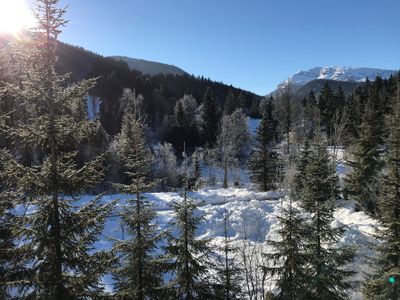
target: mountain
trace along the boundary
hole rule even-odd
[[[364,83],[368,79],[372,81],[378,76],[385,79],[398,72],[399,71],[373,68],[368,68],[362,67],[358,68],[346,67],[316,67],[305,71],[301,71],[291,76],[280,84],[278,85],[278,89],[270,93],[269,95],[276,95],[279,89],[285,86],[290,82],[292,85],[293,92],[297,97],[301,98],[308,94],[312,88],[317,94],[321,89],[324,82],[327,81],[332,89],[335,89],[341,86],[347,95],[352,92],[358,87]]]
[[[306,71],[301,71],[295,74],[283,83],[291,82],[295,85],[304,85],[312,80],[321,79],[338,81],[353,82],[365,82],[367,78],[374,80],[378,76],[384,78],[389,78],[393,74],[397,72],[393,70],[388,70],[373,68],[362,68],[340,67],[316,67]]]
[[[140,59],[138,59],[122,56],[110,56],[117,60],[124,61],[128,65],[131,70],[137,70],[144,74],[149,75],[165,74],[180,75],[187,75],[188,73],[176,66],[157,62]]]

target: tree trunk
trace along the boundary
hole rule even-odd
[[[144,300],[144,295],[143,288],[144,290],[143,281],[143,269],[142,256],[142,252],[140,248],[139,250],[138,263],[138,300]],[[141,222],[138,222],[136,229],[137,238],[139,242],[139,247],[141,247],[141,238],[142,240],[141,231]],[[140,203],[140,195],[138,192],[136,195],[137,198],[136,203],[136,212],[137,216],[139,216],[141,212]]]
[[[228,177],[227,179],[228,173],[228,169],[227,171],[228,166],[227,157],[225,157],[224,160],[224,173],[223,188],[228,188]]]

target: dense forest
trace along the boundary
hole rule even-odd
[[[379,77],[358,86],[354,92],[345,93],[341,87],[325,82],[318,94],[312,88],[305,97],[296,96],[289,82],[272,97],[262,97],[212,80],[186,75],[144,75],[128,68],[125,63],[58,42],[58,36],[66,22],[57,0],[37,0],[36,15],[39,21],[37,28],[17,39],[2,36],[0,54],[0,181],[0,299],[327,299],[348,299],[353,289],[361,289],[366,299],[398,299],[400,275],[400,74],[384,79]],[[199,204],[191,199],[190,192],[207,186],[242,187],[240,179],[231,180],[230,172],[235,168],[249,171],[253,189],[260,191],[280,191],[288,201],[279,217],[279,239],[268,241],[270,248],[260,250],[260,255],[267,263],[257,266],[261,279],[254,278],[248,264],[252,256],[230,238],[228,230],[229,214],[224,212],[223,240],[217,249],[209,238],[199,238],[197,232],[205,218],[198,213]],[[353,280],[356,272],[347,267],[357,254],[357,244],[351,247],[338,243],[347,228],[332,226],[339,201],[356,201],[357,209],[379,222],[378,238],[381,242],[374,257],[370,257],[371,271],[361,283]],[[183,199],[170,204],[174,217],[167,232],[160,231],[155,221],[157,213],[146,193],[178,191]],[[110,216],[116,217],[127,232],[126,238],[112,240],[112,251],[96,250],[95,246]],[[347,154],[347,164],[351,170],[342,183],[338,178],[335,153],[340,149]],[[108,192],[129,195],[122,208],[114,202],[103,203],[102,196]],[[91,117],[88,95],[99,98],[100,110]],[[102,279],[107,274],[113,278],[113,292],[105,291]],[[253,137],[248,125],[250,117],[260,121]],[[276,287],[274,292],[267,291],[263,285],[273,277]],[[96,195],[82,205],[81,198],[87,194]],[[218,181],[214,172],[217,168],[222,171],[222,181]]]

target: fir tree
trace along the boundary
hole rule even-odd
[[[233,113],[238,107],[237,102],[235,96],[232,91],[229,91],[229,92],[225,100],[224,110],[224,114],[229,115]]]
[[[201,240],[197,238],[196,233],[203,218],[195,214],[196,204],[187,195],[187,175],[185,179],[183,194],[183,201],[180,203],[174,202],[172,205],[176,215],[176,220],[171,224],[178,234],[169,236],[167,246],[165,247],[166,255],[169,260],[168,265],[168,269],[173,275],[173,279],[168,285],[173,299],[183,299],[187,300],[198,299],[206,299],[210,297],[208,287],[205,276],[208,272],[209,267],[208,264],[210,253],[209,240]]]
[[[382,182],[383,187],[381,192],[379,204],[382,217],[381,221],[383,229],[379,231],[379,238],[383,241],[379,248],[379,254],[376,260],[374,260],[375,272],[366,283],[363,291],[366,299],[398,299],[400,296],[400,82],[398,82],[397,95],[393,100],[392,111],[388,117],[387,127],[390,133],[387,142],[388,152],[387,150],[386,161],[387,171],[384,176]]]
[[[278,230],[279,240],[269,240],[268,243],[273,247],[274,252],[264,254],[265,258],[272,263],[272,267],[264,267],[263,271],[268,274],[277,278],[277,285],[279,292],[276,298],[279,299],[289,300],[302,299],[309,276],[307,267],[308,255],[305,251],[305,237],[307,233],[305,225],[305,220],[300,215],[300,211],[293,207],[291,198],[289,196],[288,201],[288,207],[283,209],[281,216],[278,219],[281,225],[280,229]]]
[[[352,283],[349,280],[355,273],[344,268],[354,258],[354,249],[347,247],[341,247],[336,244],[344,231],[343,228],[333,228],[331,224],[333,220],[334,205],[335,195],[332,195],[332,188],[335,184],[337,178],[331,172],[329,165],[329,156],[326,149],[326,143],[323,142],[321,134],[318,130],[313,141],[307,164],[304,171],[304,175],[299,197],[301,205],[306,212],[310,214],[310,218],[307,224],[307,234],[305,237],[305,247],[307,255],[310,259],[308,261],[307,270],[309,278],[306,281],[305,294],[304,292],[305,299],[347,299],[349,295],[349,291],[352,287]]]
[[[72,104],[81,101],[95,84],[95,79],[86,80],[65,88],[68,77],[57,75],[55,71],[55,49],[60,29],[66,22],[63,18],[65,10],[57,8],[58,0],[38,0],[35,9],[35,14],[38,20],[38,27],[32,37],[32,44],[21,63],[25,76],[19,85],[7,85],[8,93],[15,98],[23,99],[25,104],[30,110],[31,118],[24,124],[20,124],[13,134],[25,145],[30,145],[42,153],[43,158],[33,162],[32,167],[13,162],[6,172],[8,182],[14,184],[18,195],[26,195],[13,200],[32,208],[24,214],[18,216],[14,224],[16,237],[22,242],[16,254],[16,260],[26,268],[18,280],[10,282],[11,286],[15,287],[21,297],[48,299],[70,299],[94,297],[101,294],[102,286],[100,280],[108,265],[109,257],[105,252],[93,252],[93,244],[102,232],[105,218],[110,211],[110,206],[101,204],[98,198],[86,203],[77,203],[78,195],[100,181],[103,175],[101,156],[80,166],[76,162],[79,147],[86,134],[90,122],[85,119],[75,120],[70,109]]]
[[[114,271],[116,283],[117,294],[130,299],[137,299],[141,300],[149,298],[156,299],[160,294],[160,288],[162,285],[162,270],[160,260],[155,254],[157,243],[160,239],[160,234],[157,233],[156,226],[153,222],[156,215],[155,211],[151,207],[148,201],[143,197],[143,193],[149,190],[154,184],[148,182],[149,171],[152,161],[149,151],[146,146],[141,122],[135,118],[134,112],[127,109],[124,115],[121,132],[117,138],[118,142],[126,147],[122,159],[125,164],[126,173],[129,180],[129,184],[115,184],[118,191],[131,195],[121,215],[123,225],[127,226],[130,237],[128,240],[120,240],[116,242],[114,248],[118,254],[118,266]]]
[[[382,144],[382,137],[380,136],[379,127],[376,126],[376,112],[371,103],[366,107],[366,110],[359,131],[359,138],[353,148],[352,152],[352,156],[348,163],[352,170],[352,171],[345,179],[345,191],[346,197],[356,200],[367,213],[374,215],[379,213],[377,204],[376,193],[375,191],[378,184],[378,176],[382,166],[380,145]]]
[[[346,98],[343,90],[341,86],[340,85],[336,91],[335,90],[334,97],[334,112],[339,111],[341,111],[344,107],[346,103],[345,103]]]
[[[238,108],[245,109],[247,106],[248,105],[246,97],[243,92],[240,92],[237,98],[237,101],[236,102],[238,106]]]
[[[202,119],[202,132],[203,142],[212,145],[216,139],[219,120],[219,109],[215,99],[211,88],[207,88],[206,92],[205,92],[203,100],[202,113],[201,117]]]
[[[332,127],[332,121],[335,111],[336,106],[335,103],[334,94],[328,83],[328,81],[325,81],[318,99],[318,107],[320,111],[321,117],[321,123],[324,128],[329,138],[332,130],[331,125]]]
[[[271,118],[266,114],[264,114],[259,126],[256,131],[254,149],[249,161],[249,167],[251,174],[251,178],[253,182],[257,183],[262,191],[267,191],[274,187],[277,178],[276,174],[277,154],[274,150],[274,139],[275,137],[273,124]]]
[[[304,186],[303,184],[305,179],[305,170],[308,164],[309,164],[310,146],[310,140],[306,140],[304,144],[303,150],[302,150],[299,161],[297,165],[297,173],[294,180],[294,195],[296,196],[300,195],[301,192]]]
[[[217,261],[216,275],[215,294],[215,299],[233,300],[242,298],[242,289],[241,284],[243,279],[241,275],[242,270],[235,261],[234,257],[238,254],[238,248],[233,245],[233,242],[229,236],[228,230],[229,220],[229,215],[227,210],[225,209],[223,220],[224,235],[223,238],[224,238],[223,243],[219,250],[222,252],[222,255],[218,256]]]
[[[10,193],[2,183],[1,189],[3,190],[0,194],[0,299],[6,299],[11,298],[9,291],[9,286],[7,283],[18,280],[18,273],[22,272],[22,269],[18,262],[14,261],[15,247],[15,238],[12,230],[15,217],[12,211],[13,206],[11,201],[15,196]],[[8,160],[8,155],[3,151],[0,152],[0,159],[4,165]]]

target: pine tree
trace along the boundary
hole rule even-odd
[[[280,240],[269,240],[268,243],[273,247],[274,252],[264,254],[265,258],[272,263],[272,267],[264,267],[263,270],[266,274],[277,277],[277,285],[279,292],[276,298],[279,299],[289,300],[302,299],[309,276],[306,265],[309,258],[305,250],[305,237],[307,233],[304,218],[300,216],[300,211],[293,207],[291,198],[289,196],[288,201],[288,207],[283,209],[282,215],[278,217],[281,226],[278,232]]]
[[[11,200],[15,197],[7,188],[4,183],[3,177],[2,180],[0,198],[0,299],[8,299],[10,298],[8,282],[17,280],[18,273],[22,271],[21,265],[14,261],[14,257],[16,244],[15,238],[12,230],[15,217],[12,211],[13,205]],[[9,159],[8,155],[3,149],[0,153],[0,159],[2,166],[2,171],[4,171],[4,165],[8,163]]]
[[[209,268],[208,263],[210,254],[209,241],[204,239],[201,240],[197,238],[196,233],[203,218],[195,214],[196,204],[187,195],[187,175],[185,179],[183,194],[183,200],[181,203],[175,202],[172,205],[176,215],[176,219],[171,224],[177,232],[176,235],[170,235],[168,239],[168,243],[165,249],[166,255],[169,259],[168,266],[169,271],[172,272],[173,278],[169,284],[169,288],[171,291],[172,299],[183,299],[187,300],[198,299],[206,299],[210,298],[210,292],[205,277]]]
[[[223,221],[224,235],[224,239],[222,245],[219,250],[222,252],[222,255],[218,256],[217,260],[216,275],[215,273],[216,278],[215,289],[215,299],[221,299],[228,300],[241,299],[243,295],[242,294],[242,289],[241,284],[243,279],[241,275],[242,270],[235,261],[234,257],[238,254],[238,248],[234,246],[232,241],[228,234],[229,216],[228,211],[225,209]]]
[[[238,108],[245,109],[247,106],[248,105],[246,97],[243,92],[240,92],[237,98],[237,101],[236,102],[238,106]]]
[[[341,111],[345,105],[345,103],[346,101],[344,92],[341,86],[340,85],[336,91],[335,90],[334,97],[334,103],[335,107],[334,112],[339,111]]]
[[[249,161],[249,169],[251,174],[251,178],[253,182],[257,183],[262,191],[267,191],[274,187],[277,178],[276,174],[277,154],[273,149],[275,144],[274,141],[275,137],[274,130],[274,125],[270,117],[266,114],[264,114],[259,126],[256,131],[254,149]]]
[[[298,163],[297,166],[297,173],[294,180],[294,195],[296,196],[300,195],[301,192],[304,186],[303,183],[304,183],[305,171],[306,168],[309,163],[310,147],[310,140],[306,140]]]
[[[317,127],[318,113],[317,103],[315,95],[313,90],[311,90],[307,98],[306,99],[306,104],[304,110],[305,134],[306,139],[310,139],[312,138],[314,133],[314,129]]]
[[[397,96],[393,100],[392,110],[388,118],[387,126],[390,133],[387,142],[388,151],[386,157],[386,163],[387,171],[382,181],[382,189],[379,201],[379,205],[382,217],[381,221],[383,229],[378,232],[378,237],[383,241],[379,247],[379,254],[376,260],[374,260],[375,272],[366,283],[363,291],[366,299],[399,299],[400,295],[400,80],[397,89]]]
[[[129,184],[115,184],[118,191],[131,195],[128,199],[124,210],[121,214],[122,224],[127,226],[130,237],[128,240],[120,240],[115,242],[114,248],[118,254],[118,266],[114,271],[116,283],[117,294],[130,299],[137,299],[141,300],[149,298],[156,299],[160,294],[160,288],[162,285],[162,270],[160,260],[155,254],[157,243],[162,237],[158,234],[156,226],[153,222],[156,215],[155,211],[151,208],[150,203],[143,197],[143,193],[152,188],[154,184],[148,181],[149,172],[152,161],[149,151],[146,146],[143,131],[143,126],[140,121],[135,118],[134,112],[127,109],[124,115],[121,132],[117,138],[118,142],[126,147],[122,158],[129,181]]]
[[[351,262],[354,256],[354,250],[351,248],[338,246],[337,243],[344,230],[343,228],[333,228],[331,224],[333,220],[334,205],[335,195],[332,194],[332,188],[336,182],[336,176],[333,175],[329,166],[329,156],[326,149],[326,143],[324,143],[320,132],[317,131],[311,147],[307,165],[304,172],[303,187],[300,192],[299,199],[302,207],[310,216],[307,226],[307,234],[305,237],[305,245],[306,253],[309,258],[307,268],[309,278],[306,281],[305,294],[305,299],[347,299],[351,288],[352,284],[349,280],[355,273],[345,269],[346,265]]]
[[[321,123],[324,128],[329,138],[332,130],[331,125],[332,127],[332,121],[335,111],[335,107],[336,107],[335,103],[334,94],[327,81],[325,81],[318,99],[318,107],[320,111],[321,117]]]
[[[238,107],[237,100],[235,97],[235,96],[232,91],[229,91],[229,92],[225,100],[224,110],[224,114],[229,115],[233,113]]]
[[[202,132],[203,142],[208,144],[213,145],[216,139],[219,120],[219,109],[215,99],[211,88],[207,88],[207,89],[204,95],[203,102],[201,120],[202,118]]]
[[[25,269],[18,281],[9,282],[21,297],[48,299],[66,299],[87,298],[100,295],[102,291],[101,278],[105,271],[110,257],[105,252],[93,251],[93,245],[102,232],[105,219],[111,209],[110,205],[103,205],[97,197],[83,204],[77,197],[88,188],[98,183],[103,175],[102,156],[78,166],[76,160],[79,147],[86,134],[90,122],[85,119],[75,121],[70,109],[72,104],[82,100],[95,83],[94,78],[66,87],[68,76],[58,76],[55,71],[55,50],[57,38],[66,22],[62,17],[66,10],[57,8],[58,0],[37,0],[35,14],[38,21],[38,27],[32,36],[32,44],[21,64],[24,68],[25,79],[18,85],[7,85],[8,93],[15,98],[22,99],[30,111],[31,118],[24,124],[20,124],[13,134],[25,145],[31,145],[40,151],[42,158],[34,161],[32,166],[25,166],[14,161],[6,171],[7,181],[13,184],[18,195],[25,195],[12,200],[31,208],[24,214],[18,216],[14,224],[16,237],[23,242],[16,253],[16,259]]]
[[[379,128],[376,125],[376,112],[371,103],[366,108],[363,119],[363,121],[359,129],[359,137],[352,151],[352,158],[347,162],[352,169],[352,171],[345,179],[345,191],[346,197],[356,200],[367,213],[374,215],[379,213],[377,204],[376,193],[378,182],[378,176],[382,166],[380,145],[382,144],[382,139]]]

